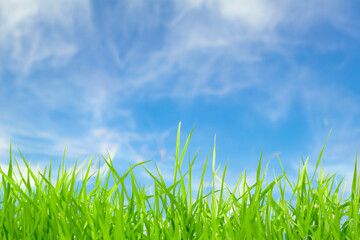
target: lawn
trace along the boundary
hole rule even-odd
[[[200,184],[196,187],[197,195],[193,194],[194,190],[192,168],[198,153],[189,161],[184,171],[183,161],[194,127],[191,131],[184,146],[180,149],[180,124],[179,124],[176,147],[174,179],[171,184],[166,184],[157,166],[157,173],[151,172],[146,168],[147,161],[136,164],[121,174],[116,171],[109,154],[102,157],[109,169],[106,173],[101,173],[99,169],[95,175],[90,173],[93,157],[87,164],[85,176],[80,180],[78,175],[84,164],[77,168],[77,161],[72,171],[65,168],[65,151],[63,163],[59,165],[56,183],[51,184],[51,176],[52,164],[42,172],[33,172],[19,150],[22,160],[28,169],[26,175],[21,173],[18,160],[13,156],[10,143],[10,159],[8,171],[0,170],[2,176],[0,187],[0,239],[7,239],[360,239],[359,209],[360,179],[357,173],[357,160],[356,158],[350,197],[342,200],[344,191],[339,191],[344,177],[339,184],[335,184],[335,174],[324,173],[320,165],[324,146],[316,163],[316,167],[314,173],[307,173],[308,158],[299,170],[296,183],[290,181],[280,159],[278,159],[283,171],[279,176],[275,176],[271,182],[264,182],[267,169],[261,170],[262,153],[260,158],[256,174],[256,183],[249,185],[245,171],[240,175],[233,190],[224,182],[228,163],[226,163],[222,176],[218,176],[219,167],[215,169],[216,141],[211,156],[209,151],[203,167]],[[134,174],[134,168],[143,168],[153,180],[153,193],[149,194],[146,188],[139,183]],[[212,190],[205,191],[204,178],[210,156],[212,164]],[[93,188],[87,188],[90,178],[97,176]],[[291,199],[285,198],[285,190],[292,193]],[[278,199],[273,195],[276,190],[280,193]],[[222,185],[219,189],[215,184],[216,180]],[[14,174],[17,167],[19,174]]]

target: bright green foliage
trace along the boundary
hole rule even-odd
[[[121,175],[116,172],[110,156],[103,158],[110,171],[100,177],[100,168],[97,174],[94,188],[89,192],[86,186],[90,178],[90,169],[93,158],[90,159],[80,190],[75,185],[79,171],[75,168],[68,172],[64,166],[65,152],[62,166],[60,165],[55,186],[51,182],[51,161],[49,171],[34,173],[20,152],[22,159],[28,170],[26,176],[22,176],[17,160],[13,157],[10,145],[10,161],[7,173],[0,169],[2,180],[0,187],[0,239],[360,239],[359,203],[360,199],[360,178],[357,174],[357,159],[356,159],[350,198],[342,201],[343,194],[339,199],[340,184],[334,187],[335,175],[325,175],[321,168],[316,182],[314,180],[324,148],[321,152],[313,175],[310,179],[306,167],[309,159],[304,162],[296,183],[290,183],[279,157],[283,173],[269,183],[264,183],[267,167],[261,175],[261,156],[259,162],[254,185],[249,186],[246,179],[246,171],[239,176],[235,189],[231,190],[225,183],[226,165],[222,177],[217,175],[219,168],[215,169],[215,155],[216,143],[214,144],[212,164],[212,190],[205,195],[204,188],[204,178],[210,152],[206,158],[196,199],[192,195],[192,168],[198,152],[189,164],[188,172],[182,174],[181,167],[193,128],[184,147],[180,152],[180,123],[179,125],[176,148],[174,182],[170,185],[165,183],[156,164],[158,177],[146,169],[143,162],[134,165]],[[148,195],[144,187],[140,186],[132,170],[140,165],[154,180],[154,194]],[[290,184],[292,194],[290,201],[285,199],[285,185]],[[14,172],[13,158],[20,173],[20,180],[16,179]],[[279,190],[280,194],[279,200],[273,197],[273,190]],[[131,191],[125,187],[125,181],[130,177]],[[222,184],[220,189],[216,189],[215,180]],[[110,178],[115,181],[110,187]],[[317,182],[316,188],[312,185]],[[29,183],[34,182],[35,187]]]

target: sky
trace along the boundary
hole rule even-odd
[[[338,172],[340,180],[344,175],[350,189],[357,149],[360,143],[360,5],[359,1],[319,0],[292,1],[288,0],[246,0],[90,1],[2,0],[0,4],[0,167],[6,170],[9,163],[10,140],[16,158],[20,160],[18,148],[34,168],[44,169],[52,161],[55,166],[61,163],[66,143],[66,166],[73,166],[78,158],[81,162],[91,157],[100,158],[109,151],[116,169],[123,172],[132,164],[147,160],[154,160],[144,166],[155,172],[154,162],[158,165],[168,181],[172,179],[175,164],[176,136],[179,122],[181,122],[181,147],[195,124],[184,164],[200,150],[193,169],[194,181],[198,181],[208,152],[213,147],[216,134],[216,165],[221,164],[219,176],[229,159],[225,180],[229,186],[235,186],[238,177],[246,168],[249,181],[253,181],[261,153],[263,149],[263,167],[269,162],[268,177],[273,180],[273,169],[280,174],[278,155],[290,177],[296,178],[301,160],[309,157],[308,170],[313,169],[330,130],[332,130],[322,158],[322,166],[330,173]],[[152,183],[143,170],[138,169],[139,178]]]

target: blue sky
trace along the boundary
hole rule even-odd
[[[260,153],[263,148],[265,164],[270,161],[270,180],[273,174],[271,168],[280,169],[276,157],[278,153],[290,175],[296,176],[302,157],[310,156],[309,169],[313,168],[328,133],[333,129],[323,156],[323,166],[331,173],[338,171],[350,185],[357,148],[360,142],[360,27],[359,2],[335,0],[273,1],[258,0],[248,1],[241,0],[103,1],[50,1],[5,0],[0,3],[0,161],[2,168],[7,169],[10,138],[15,149],[20,148],[26,159],[43,169],[52,156],[55,165],[60,162],[66,142],[68,143],[66,163],[70,167],[78,157],[81,162],[93,154],[97,157],[109,150],[114,156],[114,162],[119,171],[127,170],[128,164],[150,159],[158,163],[164,175],[171,176],[173,169],[177,126],[182,121],[182,144],[195,123],[195,129],[189,148],[191,158],[200,146],[200,152],[195,166],[199,176],[208,150],[212,148],[215,134],[217,139],[217,164],[223,165],[229,159],[227,178],[229,185],[236,183],[237,177],[246,167],[250,178],[254,176]],[[148,169],[154,169],[152,164],[148,164]]]

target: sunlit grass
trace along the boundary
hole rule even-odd
[[[0,203],[0,239],[193,239],[360,239],[359,209],[360,179],[357,173],[357,160],[356,158],[350,198],[342,200],[344,189],[340,197],[340,186],[344,177],[338,185],[334,185],[335,175],[325,174],[319,166],[324,147],[321,151],[314,173],[309,175],[306,169],[308,158],[299,171],[297,182],[290,182],[279,158],[283,173],[276,177],[269,183],[264,182],[267,167],[261,174],[261,155],[256,174],[256,182],[249,187],[245,172],[240,175],[234,189],[230,189],[224,181],[228,163],[226,163],[222,176],[217,175],[219,168],[215,169],[215,142],[212,155],[212,190],[205,193],[204,182],[210,151],[205,161],[197,194],[193,196],[194,188],[192,184],[192,168],[198,153],[189,161],[187,171],[183,173],[181,169],[187,147],[194,127],[191,131],[182,150],[180,148],[180,123],[179,125],[176,148],[174,179],[172,184],[166,184],[156,164],[157,174],[150,172],[145,166],[149,161],[138,163],[121,175],[116,171],[109,154],[103,159],[110,171],[101,174],[100,167],[97,172],[94,186],[91,190],[86,188],[91,177],[90,170],[93,158],[88,163],[85,176],[80,181],[80,190],[78,177],[79,171],[84,165],[77,169],[77,162],[72,170],[66,170],[64,163],[60,164],[56,182],[51,184],[51,163],[48,169],[36,173],[32,171],[20,151],[19,152],[28,172],[23,175],[10,147],[10,161],[7,173],[0,169],[2,177]],[[136,179],[133,170],[137,167],[142,167],[154,181],[152,187],[153,193],[149,194],[145,187],[141,187]],[[290,200],[285,197],[286,184],[293,194]],[[19,170],[18,179],[13,171],[16,166]],[[279,191],[279,198],[275,199],[274,191]],[[219,190],[215,184],[217,180],[221,185]],[[115,183],[110,185],[110,178]]]

